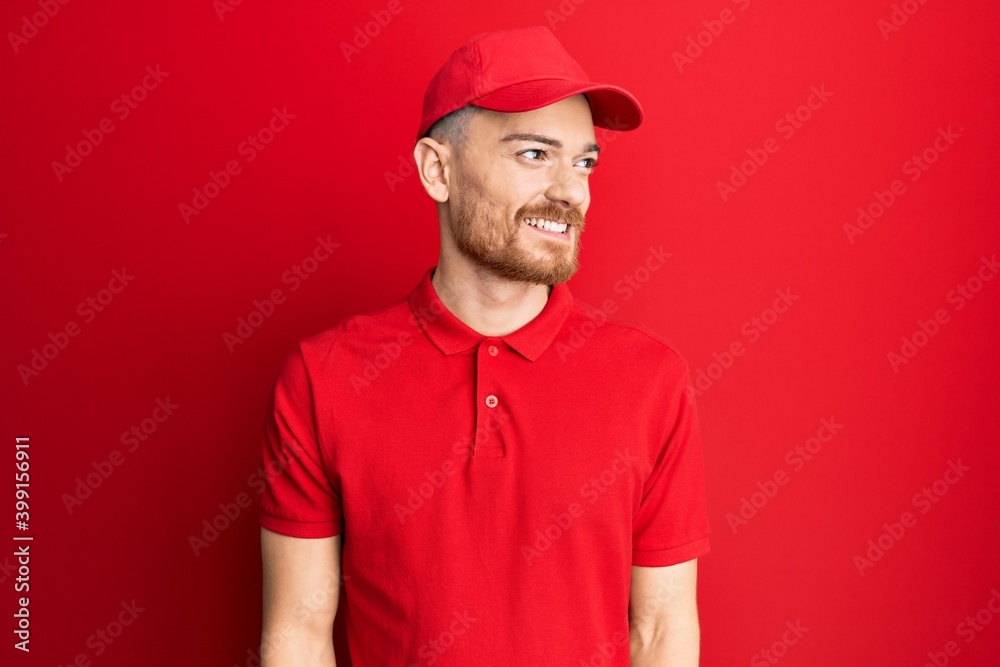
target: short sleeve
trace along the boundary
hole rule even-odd
[[[700,429],[689,372],[685,367],[668,399],[666,438],[654,461],[652,470],[645,483],[639,509],[633,520],[633,565],[655,567],[677,564],[709,553],[709,525]]]
[[[262,458],[265,485],[261,493],[259,524],[275,533],[302,538],[320,538],[333,536],[343,532],[341,496],[332,483],[321,453],[314,407],[314,396],[300,345],[284,361],[274,384],[267,408],[263,435]]]

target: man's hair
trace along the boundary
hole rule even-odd
[[[461,147],[468,137],[468,127],[472,116],[482,111],[478,106],[467,105],[440,118],[430,127],[425,135],[441,143],[447,142],[457,147]]]

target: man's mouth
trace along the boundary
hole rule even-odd
[[[557,236],[566,236],[569,228],[568,224],[554,221],[542,218],[525,218],[524,221],[526,225],[533,227],[538,230]]]

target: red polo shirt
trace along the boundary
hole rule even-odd
[[[554,286],[542,312],[519,330],[504,336],[482,336],[443,307],[431,282],[432,267],[407,298],[302,341],[283,363],[266,418],[263,457],[272,472],[262,496],[260,525],[288,536],[318,538],[341,534],[345,624],[355,667],[444,666],[628,665],[628,609],[631,565],[666,566],[707,554],[709,533],[699,430],[687,365],[672,347],[645,329],[613,319],[574,300],[566,283]]]

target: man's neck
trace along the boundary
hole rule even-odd
[[[519,329],[536,317],[544,308],[551,290],[550,286],[513,281],[500,277],[486,269],[470,265],[453,266],[440,261],[430,281],[443,305],[459,319],[472,329],[486,336],[503,336]]]

